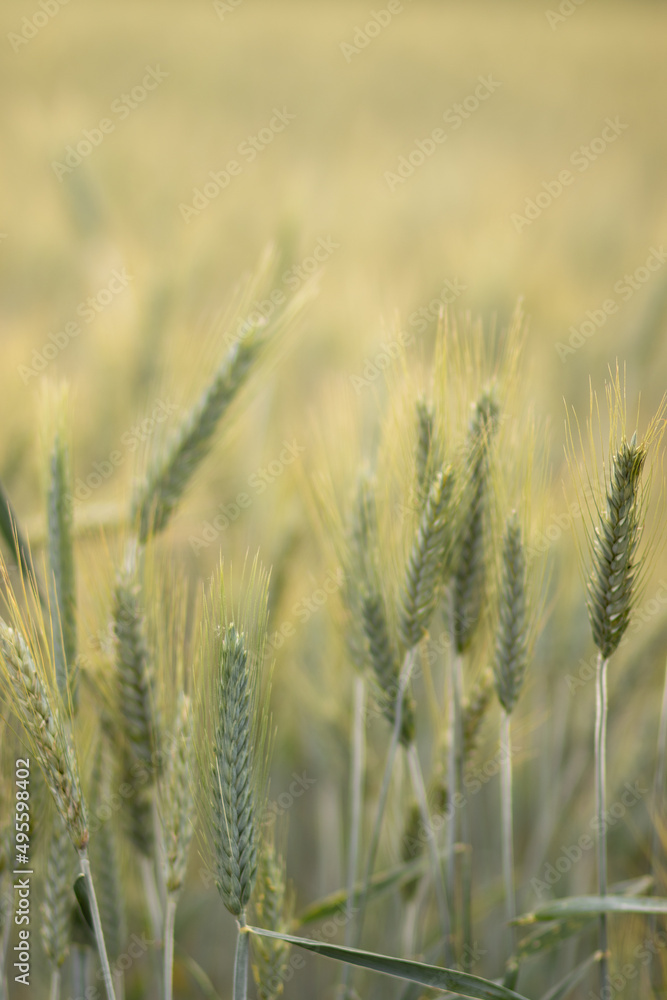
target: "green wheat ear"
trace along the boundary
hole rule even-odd
[[[55,969],[59,969],[64,963],[69,952],[72,905],[75,901],[72,886],[77,868],[76,859],[67,830],[59,816],[55,816],[49,845],[45,872],[44,897],[41,909],[42,920],[40,930],[44,951],[50,963]]]
[[[480,618],[484,601],[485,581],[485,523],[489,483],[489,449],[492,436],[498,423],[499,409],[493,390],[487,390],[481,396],[476,405],[469,432],[469,448],[470,478],[467,494],[464,498],[464,517],[457,547],[457,560],[452,585],[452,613],[454,638],[457,652],[464,652],[469,646]]]
[[[231,348],[205,390],[176,431],[164,452],[155,456],[143,481],[136,492],[132,502],[131,521],[136,524],[140,543],[144,544],[150,535],[156,535],[164,529],[193,476],[212,446],[214,435],[222,418],[247,380],[265,343],[266,337],[258,330],[253,330]]]
[[[401,638],[407,650],[413,648],[426,632],[435,608],[440,587],[450,561],[452,544],[453,496],[453,474],[450,466],[439,470],[434,477],[420,521],[408,560],[401,604],[400,631]]]
[[[213,862],[217,888],[228,911],[242,921],[255,884],[261,820],[266,792],[266,776],[268,764],[268,691],[261,691],[261,674],[266,638],[267,616],[267,578],[254,565],[249,588],[237,610],[236,623],[229,618],[221,570],[219,582],[214,581],[204,620],[204,683],[199,685],[200,721],[196,738],[199,778],[204,796],[202,803],[205,835]]]
[[[47,501],[49,593],[54,654],[57,682],[62,696],[66,701],[68,690],[76,706],[75,666],[77,653],[76,586],[73,538],[73,480],[63,416],[60,412],[56,431],[49,457],[49,480]]]
[[[502,571],[499,602],[499,616],[494,664],[495,681],[498,698],[505,711],[511,715],[519,696],[525,675],[528,658],[528,628],[526,560],[519,516],[514,511],[507,519],[503,540]]]
[[[399,683],[400,667],[399,654],[390,634],[383,599],[379,593],[373,592],[363,596],[361,611],[364,631],[368,644],[369,656],[373,669],[378,688],[378,698],[382,711],[389,723],[393,726],[395,718],[395,709]],[[408,689],[404,696],[400,740],[405,745],[411,744],[415,736],[415,704],[413,696]]]
[[[435,412],[433,404],[420,397],[416,402],[417,420],[417,443],[415,461],[416,492],[420,509],[422,509],[427,499],[436,460],[437,446],[435,438]]]
[[[190,699],[182,691],[178,693],[173,725],[170,735],[170,753],[160,785],[160,808],[162,819],[164,850],[165,884],[168,891],[172,893],[180,891],[185,880],[189,848],[194,830],[193,819],[194,810],[193,783],[193,756],[194,750]]]
[[[632,609],[637,567],[636,556],[641,534],[641,506],[640,483],[647,452],[644,445],[638,445],[636,432],[630,442],[623,441],[613,457],[610,477],[606,491],[606,510],[600,510],[593,550],[593,563],[589,585],[588,609],[595,643],[605,659],[609,658],[617,649],[628,626]]]

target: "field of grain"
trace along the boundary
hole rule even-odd
[[[52,803],[65,773],[68,801],[82,797],[90,821],[90,858],[119,999],[172,996],[162,968],[173,917],[173,998],[242,998],[243,946],[252,937],[248,996],[418,998],[437,994],[403,981],[241,933],[235,919],[339,945],[449,967],[506,984],[480,996],[551,997],[667,997],[667,936],[662,916],[633,909],[609,916],[610,966],[599,958],[599,910],[553,920],[521,957],[518,980],[505,964],[533,927],[507,928],[508,900],[523,915],[556,898],[599,895],[600,753],[595,754],[597,654],[609,662],[605,824],[611,894],[665,898],[667,598],[662,436],[667,369],[667,150],[667,9],[659,2],[455,2],[431,0],[204,1],[5,0],[0,11],[3,157],[0,162],[0,471],[4,569],[0,635],[0,866],[2,955],[16,946],[16,760],[30,756],[30,986],[22,985],[7,962],[3,998],[104,996],[93,938],[72,889],[86,824],[77,811],[64,825]],[[363,884],[392,736],[395,755],[373,871],[392,875],[384,888],[345,894],[352,875]],[[166,746],[163,764],[102,822],[96,815],[130,768]],[[18,571],[6,498],[35,564]],[[48,756],[24,732],[50,732]],[[404,697],[398,676],[408,660],[414,675]],[[234,778],[250,774],[254,808]],[[286,909],[271,894],[287,874]],[[514,855],[507,889],[509,819]],[[465,805],[447,812],[457,787]]]

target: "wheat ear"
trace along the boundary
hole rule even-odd
[[[607,856],[606,825],[603,818],[606,814],[606,741],[608,704],[607,699],[607,669],[609,658],[618,647],[628,625],[632,611],[637,567],[636,556],[640,537],[642,512],[640,482],[646,456],[646,447],[637,444],[636,432],[629,443],[624,439],[613,457],[610,477],[606,490],[606,510],[600,510],[593,550],[593,563],[589,585],[588,609],[594,640],[597,646],[595,747],[597,856],[598,866],[598,894],[603,897],[607,891]],[[601,993],[609,989],[607,914],[601,914],[599,919],[600,975]]]
[[[408,559],[401,603],[400,635],[406,649],[410,649],[417,645],[427,629],[436,604],[440,585],[445,574],[451,552],[452,536],[451,524],[452,518],[453,473],[450,467],[439,469],[433,480]]]
[[[186,416],[165,451],[154,459],[132,502],[132,523],[136,524],[140,543],[145,543],[150,535],[158,534],[164,529],[195,472],[211,448],[215,432],[223,416],[245,383],[257,359],[265,340],[260,331],[254,329],[243,340],[236,343],[228,353],[204,392]]]
[[[86,815],[75,752],[66,731],[56,693],[50,688],[42,670],[38,668],[30,648],[21,634],[0,620],[0,654],[5,668],[0,672],[0,683],[26,734],[31,750],[38,762],[59,814],[75,847],[79,850],[85,849],[88,839]]]
[[[62,696],[66,700],[69,693],[75,706],[76,700],[75,668],[77,651],[76,587],[73,536],[72,477],[67,443],[63,431],[59,429],[56,433],[49,459],[50,474],[47,501],[49,584],[52,635],[57,682]]]
[[[42,921],[40,931],[45,953],[52,967],[53,990],[59,987],[59,970],[67,958],[70,942],[70,924],[73,899],[72,887],[75,857],[72,853],[72,848],[69,835],[59,816],[56,815],[46,862],[44,896],[41,911]]]
[[[379,593],[367,593],[362,599],[361,610],[364,630],[368,643],[369,655],[379,690],[378,697],[383,713],[392,726],[395,718],[400,665],[398,652],[390,635],[383,599]],[[415,738],[415,702],[408,688],[404,697],[400,736],[401,743],[407,747]]]

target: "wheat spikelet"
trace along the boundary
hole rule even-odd
[[[158,745],[158,729],[151,662],[145,635],[145,624],[143,612],[141,608],[139,587],[133,569],[122,570],[117,580],[114,597],[113,628],[116,646],[116,673],[118,718],[121,722],[129,761],[149,765]],[[150,781],[154,777],[155,769],[148,766]]]
[[[451,467],[443,468],[435,475],[408,560],[401,606],[400,634],[405,647],[409,649],[415,646],[425,633],[435,607],[439,588],[449,561],[452,540],[451,521],[453,515],[452,510],[453,478]]]
[[[513,711],[521,690],[528,659],[528,625],[526,561],[520,522],[514,511],[507,519],[503,542],[502,567],[499,601],[499,621],[497,631],[494,664],[495,683],[498,698],[504,710],[509,714]]]
[[[493,675],[491,671],[486,671],[474,686],[469,696],[464,702],[462,708],[462,729],[464,764],[469,764],[478,746],[480,731],[487,712],[491,704],[494,687]]]
[[[467,497],[464,504],[465,513],[457,547],[456,564],[452,585],[452,610],[454,641],[459,654],[468,648],[479,620],[484,599],[485,561],[485,542],[484,538],[488,485],[488,452],[490,440],[498,419],[498,406],[491,390],[483,393],[476,405],[469,433],[471,471]]]
[[[72,852],[70,838],[60,818],[56,816],[48,851],[45,874],[44,899],[41,908],[42,920],[40,930],[44,951],[51,964],[56,968],[61,968],[69,952],[72,906],[75,901],[72,891],[76,859]]]
[[[588,609],[595,643],[605,659],[609,658],[617,648],[628,626],[632,608],[637,565],[636,558],[641,529],[640,481],[646,457],[646,447],[637,443],[636,433],[629,443],[624,440],[613,457],[610,477],[606,492],[606,511],[600,510],[593,552],[593,563],[589,585]]]
[[[246,381],[260,352],[265,339],[258,330],[253,330],[231,348],[208,386],[182,422],[165,452],[154,460],[132,502],[132,520],[137,526],[139,541],[144,544],[149,536],[157,534],[164,529],[196,470],[210,450],[218,424]]]
[[[292,911],[292,901],[287,891],[284,863],[277,852],[274,843],[274,830],[272,826],[270,832],[265,838],[258,865],[256,894],[253,903],[255,923],[262,928],[281,933],[289,933],[291,929]],[[252,942],[254,959],[252,969],[260,1000],[274,1000],[282,995],[287,972],[290,947],[287,942],[253,936]]]
[[[66,699],[68,690],[76,704],[75,668],[77,649],[76,588],[73,541],[72,492],[72,481],[68,449],[64,433],[59,429],[56,433],[49,460],[50,473],[47,502],[49,584],[52,634],[57,683],[62,696]]]
[[[178,892],[182,887],[186,872],[189,847],[194,829],[192,821],[194,802],[192,789],[193,749],[193,737],[189,698],[181,691],[177,699],[174,727],[172,731],[170,752],[163,779],[160,783],[160,808],[162,819],[164,847],[165,882],[168,892]]]
[[[48,788],[73,843],[78,850],[84,849],[88,841],[88,829],[75,752],[64,727],[61,707],[57,701],[57,693],[48,685],[42,669],[38,669],[30,649],[21,634],[0,619],[0,648],[4,669],[0,670],[0,686],[23,727],[31,749],[42,771]]]
[[[217,870],[217,885],[228,911],[239,917],[248,905],[254,883],[257,864],[257,809],[252,778],[253,763],[252,758],[252,689],[248,666],[248,657],[243,638],[232,624],[227,631],[221,647],[219,702],[219,724],[215,735],[214,768],[211,777],[216,822]]]
[[[383,712],[389,723],[393,726],[395,717],[395,708],[398,691],[400,668],[399,655],[390,635],[384,604],[381,596],[377,593],[368,593],[363,597],[361,610],[364,630],[367,639],[370,659],[379,688],[378,698]],[[404,695],[401,724],[401,741],[405,746],[413,741],[415,733],[415,703],[409,689]]]

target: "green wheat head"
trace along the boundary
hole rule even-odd
[[[218,425],[250,375],[265,342],[265,337],[260,330],[251,330],[244,339],[234,344],[215,373],[210,383],[179,426],[165,449],[153,458],[145,478],[136,492],[132,502],[131,522],[136,524],[140,543],[145,543],[149,537],[163,531],[193,476],[211,448]]]
[[[262,671],[267,621],[267,577],[254,565],[247,591],[237,609],[236,622],[230,618],[221,569],[213,583],[205,611],[203,645],[205,678],[200,687],[200,716],[196,737],[199,779],[204,797],[202,802],[205,834],[218,890],[228,911],[242,920],[252,894],[256,878],[261,820],[266,792],[266,776],[268,763],[266,691],[262,694]]]
[[[40,932],[45,953],[53,967],[59,968],[64,964],[69,951],[71,915],[75,899],[72,888],[76,868],[75,859],[68,832],[57,815],[51,834],[45,871],[44,897],[41,909],[41,918]]]
[[[253,903],[253,918],[259,927],[281,933],[291,933],[293,905],[292,895],[288,892],[284,861],[275,848],[275,825],[271,824],[264,838],[258,866],[256,894]],[[290,947],[286,942],[253,936],[252,940],[253,952],[253,974],[260,1000],[276,1000],[284,992]]]
[[[400,635],[406,649],[410,649],[418,643],[426,632],[436,605],[439,592],[450,562],[453,537],[454,503],[454,484],[452,468],[448,466],[440,469],[434,477],[408,559],[401,602]]]
[[[521,525],[517,513],[513,512],[507,519],[503,540],[502,571],[499,598],[499,620],[497,629],[494,665],[495,682],[498,698],[504,710],[509,714],[513,711],[522,687],[528,660],[529,621],[528,615],[526,560]]]
[[[480,619],[485,593],[485,526],[489,486],[489,450],[492,436],[498,421],[499,411],[493,390],[487,390],[480,397],[476,405],[469,432],[468,458],[470,479],[464,501],[464,516],[460,534],[457,541],[456,566],[452,583],[452,612],[454,639],[458,653],[465,651],[469,646]]]

